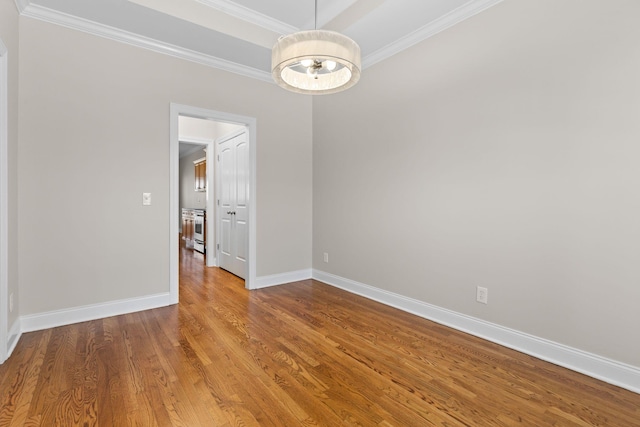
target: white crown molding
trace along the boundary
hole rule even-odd
[[[270,72],[257,69],[194,51],[84,19],[30,3],[30,0],[15,0],[16,6],[22,15],[113,40],[204,65],[270,83],[274,83]],[[408,48],[448,28],[485,10],[504,0],[472,0],[466,4],[404,37],[364,57],[362,61],[363,70]],[[235,17],[278,33],[289,34],[298,31],[296,27],[278,21],[227,0],[196,0],[202,3],[215,8]]]
[[[467,3],[407,35],[379,49],[362,59],[362,64],[363,70],[433,36],[438,33],[475,15],[503,1],[504,0],[472,0]]]
[[[196,137],[180,135],[178,139],[179,143],[184,143],[195,144],[206,145],[212,142],[214,142],[214,139],[202,137]]]
[[[15,0],[27,5],[21,10],[21,15],[77,30],[123,43],[197,63],[266,82],[274,83],[270,73],[219,58],[197,52],[118,29],[37,5],[29,4],[29,0]]]
[[[22,332],[28,332],[46,329],[109,317],[137,312],[140,311],[163,307],[174,304],[172,303],[169,292],[153,295],[95,304],[41,313],[31,315],[21,316],[20,320]]]
[[[327,284],[438,323],[470,334],[569,369],[640,394],[640,367],[632,366],[597,355],[593,354],[475,318],[358,282],[314,269],[313,278]]]
[[[15,3],[19,13],[23,13],[29,4],[29,0],[15,0]]]
[[[198,2],[250,23],[254,25],[259,26],[268,30],[285,35],[297,32],[299,28],[280,21],[231,1],[227,0],[196,0]]]

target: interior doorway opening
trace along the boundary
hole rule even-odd
[[[229,123],[180,115],[178,125],[179,149],[179,207],[181,244],[189,251],[199,252],[202,256],[193,259],[205,261],[207,267],[221,266],[218,262],[218,231],[216,226],[218,217],[217,189],[218,185],[217,170],[218,156],[214,148],[212,157],[206,155],[212,153],[211,144],[239,131],[244,130],[246,126],[239,124]],[[245,274],[239,274],[243,279]],[[213,199],[213,204],[209,203]]]
[[[246,172],[248,176],[248,196],[246,237],[247,257],[246,267],[244,273],[245,285],[246,289],[252,289],[256,279],[256,202],[255,180],[256,176],[256,122],[255,118],[172,103],[170,107],[170,174],[171,178],[170,201],[170,240],[171,244],[170,263],[170,289],[171,299],[176,304],[179,300],[179,254],[182,222],[181,217],[181,187],[187,188],[190,184],[181,181],[181,148],[183,158],[190,156],[195,158],[182,162],[183,167],[196,160],[206,160],[206,188],[198,188],[194,175],[192,198],[184,197],[182,203],[193,203],[207,212],[206,235],[206,262],[208,267],[217,266],[220,240],[218,229],[220,222],[218,215],[218,185],[216,166],[218,161],[216,141],[223,140],[229,136],[242,132],[246,133],[247,145],[248,167]],[[214,130],[209,133],[206,129]]]

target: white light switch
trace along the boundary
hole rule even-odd
[[[146,206],[151,205],[151,193],[143,193],[142,198],[142,204]]]

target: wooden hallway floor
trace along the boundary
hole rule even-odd
[[[217,268],[204,268],[200,254],[181,250],[180,305],[24,334],[10,359],[0,367],[0,426],[413,426],[640,426],[640,395],[616,387],[311,280],[251,292],[245,291],[243,281]]]

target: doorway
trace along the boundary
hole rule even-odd
[[[206,155],[218,132],[218,122],[183,116],[179,116],[179,207],[178,214],[180,218],[182,242],[187,250],[194,253],[193,262],[205,262],[208,267],[216,266],[214,246],[206,248],[207,243],[215,242],[215,235],[204,230],[208,213],[211,222],[214,218],[213,212],[207,210],[207,200],[213,196],[212,185],[207,181],[211,181],[211,174],[205,173],[208,165]],[[198,256],[198,252],[207,256]]]
[[[248,202],[246,231],[247,235],[247,257],[245,279],[245,287],[252,290],[256,281],[256,166],[257,159],[256,152],[256,118],[172,103],[170,107],[170,225],[170,293],[172,303],[178,303],[179,299],[179,219],[179,120],[181,116],[218,122],[228,123],[243,126],[246,131],[248,150]],[[208,184],[213,185],[214,169],[216,147],[212,140],[207,145],[206,158],[207,162],[206,171]],[[215,212],[216,207],[214,197],[207,197],[206,208],[208,212]],[[216,235],[216,240],[220,240],[216,234],[214,221],[207,221],[207,235]],[[208,242],[208,250],[217,250],[217,242]]]

